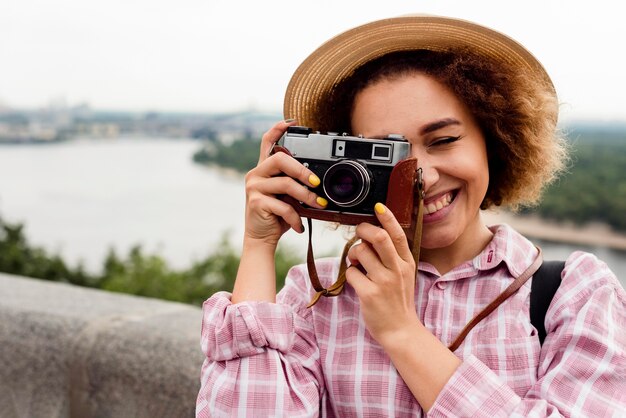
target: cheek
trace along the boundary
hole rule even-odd
[[[485,153],[479,157],[479,163],[476,168],[475,176],[475,181],[477,185],[477,190],[480,199],[480,203],[482,203],[487,191],[489,184],[490,179],[488,159],[486,153]]]
[[[485,197],[489,183],[489,166],[486,151],[481,147],[477,147],[459,155],[460,159],[455,167],[456,171],[461,178],[464,178],[471,190],[472,200],[476,200],[480,204]]]

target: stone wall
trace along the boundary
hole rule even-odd
[[[203,355],[200,348],[201,309],[193,306],[78,287],[70,285],[0,274],[0,417],[58,418],[125,417],[193,417]]]

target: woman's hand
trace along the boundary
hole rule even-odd
[[[415,331],[416,327],[422,326],[417,316],[414,299],[416,272],[416,266],[404,232],[391,211],[382,204],[378,202],[374,208],[382,227],[364,223],[357,226],[356,235],[363,241],[350,249],[348,257],[354,268],[349,268],[346,273],[346,279],[355,290],[360,300],[361,308],[367,328],[374,339],[384,347],[387,343],[391,343],[404,333]]]
[[[276,297],[275,252],[280,237],[290,228],[300,232],[304,231],[300,217],[292,206],[278,198],[277,195],[288,195],[314,208],[324,208],[327,203],[307,188],[320,185],[320,179],[311,171],[289,155],[281,152],[269,156],[272,147],[281,137],[290,125],[295,125],[294,121],[284,121],[278,123],[262,136],[258,166],[247,173],[245,181],[246,196],[245,229],[241,259],[231,299],[232,303],[247,301],[263,301],[274,302]]]
[[[382,346],[410,390],[425,411],[431,408],[441,391],[462,362],[429,331],[420,322],[415,309],[414,299],[416,267],[404,233],[394,216],[384,205],[377,203],[374,209],[383,228],[364,223],[357,227],[357,234],[363,242],[353,247],[348,256],[352,264],[363,268],[349,268],[346,272],[346,279],[355,290],[359,298],[365,323],[372,337]]]
[[[263,244],[275,248],[281,236],[290,228],[300,233],[304,231],[300,217],[294,208],[276,197],[278,195],[288,195],[312,207],[319,208],[324,208],[327,203],[304,185],[315,188],[320,184],[320,179],[311,171],[287,154],[280,152],[270,156],[271,147],[281,138],[289,126],[295,125],[295,121],[284,121],[278,123],[263,135],[261,143],[259,161],[257,166],[247,173],[245,181],[246,187],[246,193],[245,232],[244,241],[251,240],[257,244]]]

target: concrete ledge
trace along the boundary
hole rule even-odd
[[[0,274],[0,417],[100,417],[193,417],[203,356],[200,350],[201,310],[193,306],[90,289],[64,284]]]

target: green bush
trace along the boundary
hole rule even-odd
[[[626,231],[626,151],[626,132],[622,130],[579,129],[570,133],[572,153],[572,165],[568,173],[547,189],[539,206],[527,211],[536,213],[543,217],[560,221],[572,221],[579,224],[596,221],[608,224],[617,230]]]
[[[42,248],[32,246],[28,243],[24,234],[24,227],[20,224],[13,225],[5,223],[0,217],[0,271],[48,280],[68,282],[74,284],[86,286],[91,286],[95,284],[95,278],[85,272],[82,265],[72,268],[67,265],[58,255],[49,254]]]
[[[211,143],[196,152],[193,157],[194,162],[204,164],[214,164],[234,169],[240,172],[244,173],[255,167],[259,157],[260,140],[258,140],[243,138],[245,139],[239,139],[228,145],[217,143]]]
[[[31,245],[25,237],[23,225],[6,224],[0,217],[0,271],[7,273],[54,281],[59,281],[112,291],[201,305],[204,300],[214,293],[223,290],[231,292],[239,263],[239,255],[224,236],[217,251],[194,263],[188,269],[178,270],[172,269],[161,256],[153,254],[145,254],[140,246],[136,246],[130,250],[127,256],[121,257],[111,248],[103,264],[102,274],[87,273],[81,264],[72,268],[58,255],[48,253],[45,249]],[[293,265],[302,261],[289,251],[280,247],[276,254],[276,266],[277,288],[281,288],[288,270]]]

